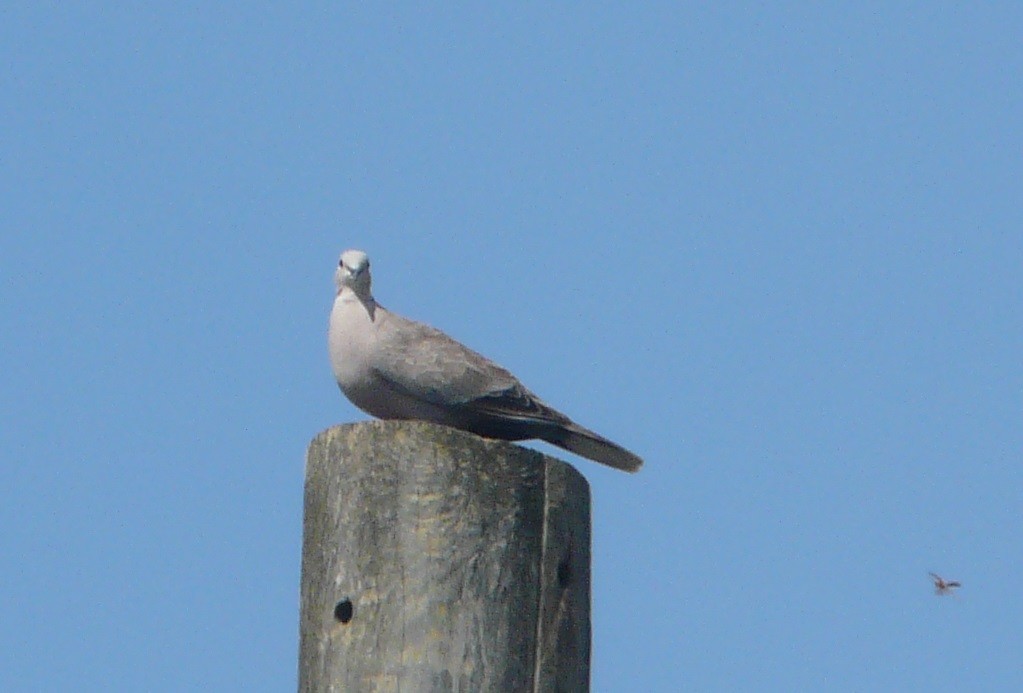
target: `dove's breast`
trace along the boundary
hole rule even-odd
[[[367,308],[358,300],[339,295],[334,302],[329,321],[328,342],[331,365],[335,377],[341,389],[347,393],[348,388],[356,388],[368,380],[371,370],[370,358],[372,354],[374,335],[373,325]]]
[[[330,358],[334,375],[341,390],[354,405],[370,415],[384,419],[414,419],[446,423],[451,423],[450,416],[440,407],[417,398],[381,376],[379,364],[374,360],[380,353],[378,340],[382,338],[381,324],[386,321],[386,311],[378,306],[374,308],[375,321],[362,303],[339,296],[335,301],[331,314],[328,335]]]

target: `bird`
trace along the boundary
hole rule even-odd
[[[329,354],[333,373],[342,392],[355,406],[374,417],[387,420],[421,420],[459,429],[487,438],[513,441],[539,439],[588,459],[624,471],[635,472],[644,464],[641,458],[616,443],[580,425],[542,401],[507,370],[431,326],[397,315],[377,303],[371,292],[370,259],[362,250],[346,250],[341,254],[334,276],[337,291],[329,317],[328,338]]]
[[[952,594],[954,589],[961,587],[961,583],[958,581],[948,581],[935,573],[928,572],[934,583],[936,595],[941,596]]]

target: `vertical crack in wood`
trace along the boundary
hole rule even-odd
[[[534,645],[534,669],[532,685],[532,692],[537,693],[543,664],[542,657],[544,636],[544,612],[547,592],[546,557],[548,548],[549,514],[550,503],[548,481],[548,463],[546,459],[542,459],[543,477],[542,483],[543,493],[542,498],[543,512],[538,574],[539,572],[536,626]]]

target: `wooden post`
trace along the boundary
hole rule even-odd
[[[411,691],[581,692],[589,690],[590,512],[588,484],[569,464],[524,448],[427,423],[375,421],[329,428],[312,441],[307,456],[301,588],[299,691]]]

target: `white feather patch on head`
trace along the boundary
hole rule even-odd
[[[369,267],[369,259],[366,253],[360,250],[349,249],[343,252],[340,257],[340,262],[347,268],[353,272],[358,272]]]

